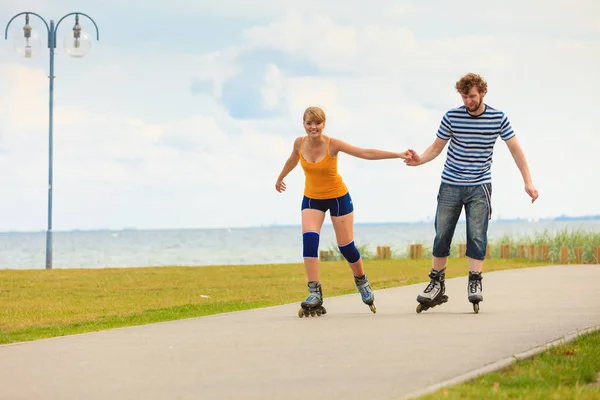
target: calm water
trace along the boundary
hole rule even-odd
[[[54,232],[53,262],[54,268],[84,268],[189,265],[200,266],[217,265],[289,263],[302,261],[302,239],[299,227],[274,227],[225,229],[116,231]],[[429,248],[433,239],[434,231],[432,223],[355,226],[355,240],[358,246],[366,246],[374,254],[378,245],[392,246],[395,255],[406,251],[410,243],[422,243]],[[0,233],[0,269],[45,269],[45,232],[30,233]],[[507,233],[517,237],[526,236],[546,229],[550,232],[582,229],[588,231],[600,232],[600,220],[587,221],[490,222],[489,237],[490,241]],[[332,227],[326,224],[321,233],[321,250],[335,247],[335,239]],[[465,240],[465,225],[462,223],[457,226],[455,240]]]

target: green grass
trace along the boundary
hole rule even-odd
[[[0,270],[0,344],[9,343],[158,322],[303,301],[307,294],[305,273],[302,264],[199,267],[172,267],[92,269],[16,270]],[[404,260],[365,260],[365,268],[375,290],[426,281],[431,260],[423,259],[418,261]],[[325,297],[357,292],[347,262],[334,261],[322,264],[321,273]],[[485,265],[486,271],[536,266],[544,263],[521,260],[488,260]],[[465,260],[449,259],[446,278],[466,275],[468,268]]]
[[[600,399],[600,332],[581,336],[573,342],[555,347],[528,360],[518,361],[510,367],[504,370],[488,374],[471,381],[452,387],[440,390],[430,395],[420,397],[419,400],[444,399],[526,399],[530,400],[567,399],[587,400]]]

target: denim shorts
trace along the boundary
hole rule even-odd
[[[331,199],[312,199],[305,196],[303,197],[301,209],[316,209],[325,212],[329,210],[331,216],[339,217],[350,213],[354,211],[352,200],[348,191],[348,193],[340,197]]]
[[[491,198],[492,188],[490,183],[471,186],[453,185],[442,183],[439,189],[435,222],[436,235],[434,241],[432,254],[436,257],[449,257],[452,240],[458,220],[464,206],[466,218],[467,239],[466,256],[477,260],[484,260],[486,255],[488,222],[492,215]]]

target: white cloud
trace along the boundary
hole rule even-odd
[[[428,39],[417,37],[408,26],[382,26],[375,24],[356,26],[340,25],[328,16],[307,16],[293,15],[266,25],[250,28],[245,31],[245,35],[251,47],[275,49],[306,58],[326,72],[345,73],[364,76],[373,74],[399,76],[403,74],[429,74],[436,73],[442,65],[457,72],[463,71],[466,66],[477,69],[493,66],[494,70],[500,70],[515,64],[511,51],[514,43],[489,35],[474,35]]]
[[[533,206],[527,201],[519,172],[503,142],[497,141],[493,171],[495,217],[537,217],[597,213],[598,188],[591,184],[598,169],[594,94],[600,89],[596,71],[600,65],[596,3],[584,0],[569,8],[563,3],[503,3],[506,13],[493,5],[479,4],[477,14],[467,13],[458,4],[381,1],[378,7],[364,8],[364,2],[352,1],[341,11],[338,2],[200,2],[173,1],[168,8],[158,3],[145,3],[144,15],[159,11],[168,19],[175,11],[188,10],[187,17],[212,15],[226,24],[242,22],[231,44],[203,54],[172,49],[158,37],[128,37],[132,45],[127,50],[108,41],[98,43],[88,57],[77,61],[57,54],[55,129],[55,229],[136,226],[140,228],[238,226],[299,222],[298,210],[305,177],[298,166],[286,180],[289,190],[282,195],[274,191],[274,182],[291,151],[294,137],[303,134],[301,116],[307,105],[321,105],[328,115],[327,133],[358,146],[399,150],[411,147],[422,152],[434,138],[442,114],[461,101],[452,88],[458,76],[470,70],[482,73],[491,84],[487,102],[507,112],[524,147],[541,198]],[[48,82],[45,58],[21,61],[2,56],[0,70],[6,83],[0,95],[0,169],[11,172],[0,175],[0,185],[8,189],[0,199],[0,229],[43,229],[46,220]],[[417,220],[433,216],[443,156],[418,169],[406,168],[400,160],[364,161],[341,155],[339,167],[357,206],[357,222]],[[256,99],[276,116],[237,120],[223,106],[223,84],[240,73],[248,60],[265,64]],[[278,51],[316,66],[309,76],[271,59],[252,60],[263,49]],[[219,34],[198,29],[199,36],[207,40]],[[194,82],[206,83],[205,90],[191,91]],[[63,1],[61,7],[66,9],[76,3]],[[118,3],[107,2],[107,11]],[[544,28],[555,33],[543,36]]]
[[[283,78],[281,70],[275,65],[269,64],[267,68],[265,79],[265,83],[261,91],[263,99],[263,104],[265,108],[270,109],[276,109],[280,103],[281,100],[280,95],[282,88],[282,82]]]
[[[4,117],[12,121],[24,129],[40,128],[47,126],[48,104],[48,79],[43,70],[39,69],[22,68],[16,64],[10,63],[0,63],[0,73],[5,79],[6,84],[3,89],[6,94],[10,93],[10,96],[4,96],[0,97],[0,107],[5,113]]]
[[[293,15],[264,26],[253,27],[244,32],[250,46],[255,47],[264,47],[281,50],[292,54],[306,57],[317,65],[329,69],[340,68],[344,70],[343,66],[357,57],[356,39],[356,28],[336,25],[330,17],[322,16],[302,17],[298,15]]]

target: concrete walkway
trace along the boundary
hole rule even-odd
[[[417,315],[415,297],[425,284],[376,291],[377,314],[372,314],[356,294],[326,299],[327,316],[298,319],[296,304],[198,318],[4,346],[0,346],[0,399],[352,399],[397,399],[543,344],[600,324],[600,266],[578,266],[570,265],[484,273],[484,298],[479,315],[474,314],[466,298],[466,277],[447,280],[448,303]]]

